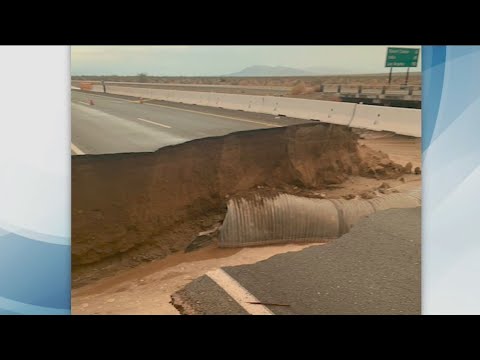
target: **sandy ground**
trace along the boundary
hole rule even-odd
[[[402,165],[411,162],[414,168],[417,167],[421,167],[421,138],[414,138],[396,135],[394,136],[389,136],[381,138],[371,139],[360,139],[358,143],[366,145],[372,149],[381,151],[387,154],[391,160]]]
[[[222,249],[212,246],[187,254],[182,253],[171,255],[166,258],[146,264],[112,277],[103,279],[97,282],[72,291],[72,313],[77,315],[88,314],[150,314],[179,315],[178,311],[170,303],[170,295],[179,290],[194,279],[203,275],[207,272],[219,267],[254,263],[268,258],[274,255],[282,253],[301,250],[314,244],[288,244],[290,245],[259,247],[239,249]]]

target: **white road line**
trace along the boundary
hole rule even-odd
[[[230,116],[220,115],[204,112],[179,108],[170,106],[162,105],[157,104],[145,103],[145,105],[156,106],[166,108],[183,111],[187,112],[200,114],[215,117],[224,118],[237,121],[252,123],[258,124],[270,127],[282,127],[282,125],[279,125],[275,124],[256,121],[244,119],[239,118]]]
[[[77,155],[84,155],[86,154],[77,147],[77,146],[72,143],[71,144],[71,150]]]
[[[145,101],[151,101],[156,99],[144,99],[144,105],[156,106],[166,108],[182,111],[201,114],[204,115],[228,119],[238,121],[253,123],[270,127],[280,127],[284,126],[271,123],[262,122],[235,117],[228,116],[215,114],[210,113],[206,112],[191,110],[164,105],[154,104]],[[111,99],[119,99],[114,97],[102,95],[92,94],[91,96],[101,97]],[[131,100],[125,100],[122,102],[129,103],[134,102]]]
[[[88,106],[90,106],[90,104],[86,102],[80,101],[78,101],[79,103],[84,104]]]
[[[136,118],[141,121],[142,121],[155,125],[167,128],[171,128],[171,126],[166,125],[159,123],[148,120],[141,118]]]
[[[210,278],[219,286],[231,297],[243,308],[251,315],[275,315],[267,307],[263,305],[251,304],[248,302],[259,302],[259,300],[251,294],[234,279],[230,276],[222,269],[218,269],[205,274]]]

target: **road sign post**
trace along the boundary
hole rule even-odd
[[[405,48],[389,47],[387,50],[387,54],[385,67],[390,67],[389,84],[391,83],[392,71],[394,67],[406,67],[407,71],[405,83],[406,86],[408,82],[409,72],[409,67],[417,67],[419,53],[420,49],[416,48]]]

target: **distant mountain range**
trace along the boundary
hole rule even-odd
[[[224,75],[224,76],[235,77],[251,77],[290,76],[312,76],[317,75],[340,74],[343,72],[341,69],[337,69],[321,67],[311,67],[303,69],[281,66],[270,66],[256,65],[254,66],[247,67],[242,70],[238,72],[233,73]]]

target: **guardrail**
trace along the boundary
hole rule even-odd
[[[320,85],[318,92],[351,95],[355,95],[359,96],[362,95],[366,96],[373,95],[386,96],[390,95],[405,96],[421,96],[422,90],[421,85],[409,85],[411,86],[403,85],[360,85],[338,84],[330,84],[326,85]]]
[[[107,93],[123,95],[181,103],[214,107],[275,115],[280,115],[309,120],[315,120],[323,122],[379,131],[388,131],[410,136],[421,137],[421,111],[417,109],[367,105],[351,103],[330,101],[301,99],[284,97],[202,92],[119,86],[106,86]],[[90,91],[97,92],[104,92],[103,85],[93,84]]]

